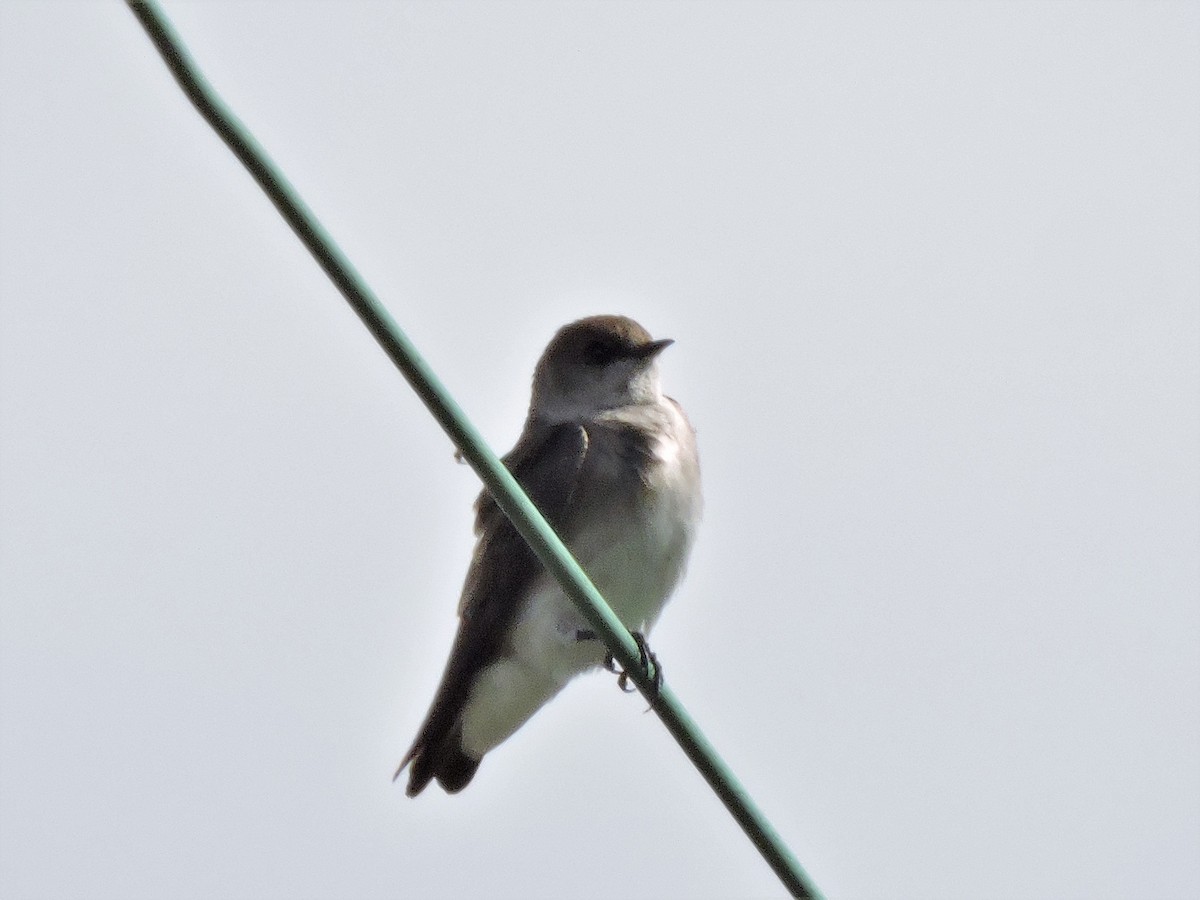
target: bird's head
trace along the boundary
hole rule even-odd
[[[530,416],[551,422],[572,421],[592,416],[605,410],[624,406],[657,402],[662,397],[656,360],[659,353],[674,342],[670,339],[654,340],[640,324],[624,316],[602,315],[582,319],[565,326],[558,331],[540,358],[534,374]]]

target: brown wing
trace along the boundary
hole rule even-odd
[[[476,531],[478,539],[459,605],[460,625],[435,698],[417,737],[397,771],[396,778],[408,763],[412,763],[407,794],[414,797],[435,777],[449,793],[462,789],[470,781],[479,762],[462,752],[459,719],[479,673],[506,652],[506,638],[526,588],[541,573],[542,565],[485,489],[476,502]],[[538,431],[535,437],[524,436],[502,461],[549,523],[559,531],[574,497],[575,489],[588,449],[588,433],[581,424],[569,423]]]

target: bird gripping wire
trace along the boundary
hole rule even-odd
[[[130,7],[189,100],[236,155],[357,314],[485,484],[497,504],[557,580],[648,700],[662,721],[794,898],[821,897],[797,860],[666,684],[656,691],[654,670],[643,663],[636,643],[502,463],[490,449],[369,287],[250,133],[217,96],[192,61],[184,45],[154,0],[127,0]]]

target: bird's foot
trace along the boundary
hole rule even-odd
[[[650,650],[645,638],[640,632],[634,631],[632,635],[638,647],[641,666],[650,669],[652,677],[652,686],[653,696],[657,697],[663,683],[663,677],[662,668],[655,654]],[[604,666],[608,671],[618,674],[617,685],[624,693],[633,693],[637,688],[628,686],[629,678],[628,672],[618,669],[617,665],[612,653],[608,652],[605,658]]]

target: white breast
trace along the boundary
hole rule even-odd
[[[632,509],[623,504],[610,515],[597,515],[569,544],[573,554],[626,627],[648,634],[682,576],[702,510],[692,430],[681,413],[669,401],[663,411],[671,423],[658,438],[653,453],[657,464],[650,469],[641,501]],[[600,641],[578,640],[578,632],[590,627],[554,579],[546,575],[534,587],[519,614],[510,639],[511,653],[482,673],[463,716],[463,747],[477,758],[502,741],[577,674],[601,663],[606,652]]]
[[[651,469],[644,499],[632,515],[581,534],[571,547],[583,567],[624,624],[632,630],[649,631],[682,576],[699,521],[700,503],[698,479],[692,447],[690,430],[680,414],[677,426],[660,433],[653,450],[657,464]],[[676,438],[683,428],[686,445]]]

